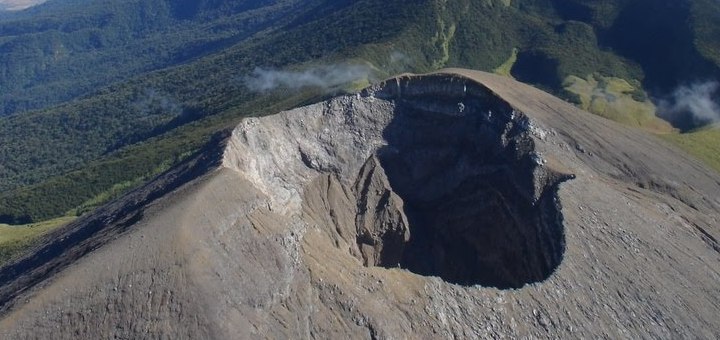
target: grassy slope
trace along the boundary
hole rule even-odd
[[[0,223],[0,267],[14,256],[27,247],[33,244],[39,237],[52,230],[73,221],[74,217],[62,217],[43,222],[17,226],[11,226]]]
[[[705,162],[708,165],[720,173],[720,126],[716,125],[695,131],[681,134],[669,134],[661,135],[662,138],[672,142],[690,154]]]
[[[518,50],[517,48],[513,48],[512,52],[509,58],[502,64],[493,70],[494,73],[504,76],[512,78],[511,71],[514,65],[517,61]]]
[[[633,98],[632,93],[638,89],[622,79],[598,76],[590,76],[586,79],[570,76],[566,81],[566,90],[576,96],[579,107],[604,117],[632,127],[640,128],[655,133],[661,138],[671,142],[695,157],[701,160],[720,173],[720,129],[717,125],[685,133],[680,133],[667,122],[659,118],[655,114],[656,107],[648,100],[640,100]]]
[[[604,117],[630,126],[642,128],[656,133],[669,133],[675,131],[670,124],[662,120],[655,115],[656,109],[652,102],[646,98],[637,98],[633,95],[642,90],[623,79],[612,77],[605,77],[598,75],[591,75],[584,79],[574,76],[570,76],[564,81],[565,90],[574,95],[574,100],[578,106],[588,111]]]

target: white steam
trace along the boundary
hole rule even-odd
[[[0,0],[0,10],[13,11],[17,11],[25,9],[42,3],[47,0]]]
[[[142,113],[143,116],[162,115],[171,115],[176,116],[182,113],[183,110],[181,104],[174,98],[164,93],[151,88],[145,90],[140,94],[139,94],[131,105],[134,110]]]
[[[662,99],[658,101],[658,112],[660,116],[672,118],[687,118],[691,119],[694,125],[699,125],[716,122],[720,122],[720,106],[717,101],[718,90],[720,89],[720,84],[716,81],[709,81],[702,83],[697,83],[678,87],[667,99]]]
[[[389,60],[391,64],[408,64],[411,62],[411,58],[404,53],[399,51],[394,51],[389,55]]]
[[[284,87],[292,89],[297,89],[305,87],[312,87],[331,88],[357,81],[365,79],[368,79],[372,76],[370,67],[363,65],[337,64],[320,66],[300,71],[288,71],[269,69],[257,68],[248,76],[244,78],[244,83],[246,87],[255,92],[262,92],[272,90],[280,87]]]

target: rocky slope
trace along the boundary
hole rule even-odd
[[[48,237],[44,244],[0,271],[1,331],[12,338],[433,338],[526,337],[645,338],[718,338],[720,303],[720,228],[720,176],[655,138],[593,116],[529,86],[486,73],[454,69],[428,75],[402,75],[359,93],[261,118],[247,118],[223,142],[122,199]]]

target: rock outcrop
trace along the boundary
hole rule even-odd
[[[718,338],[720,331],[716,319],[720,309],[720,246],[720,176],[657,139],[588,114],[536,89],[490,74],[464,70],[449,70],[427,75],[402,75],[358,93],[265,117],[245,119],[219,146],[205,151],[199,159],[173,171],[128,196],[48,237],[45,244],[0,272],[1,332],[13,338],[436,338],[539,337]],[[56,257],[43,257],[43,249],[54,249]],[[195,178],[180,186],[172,184],[189,176]]]

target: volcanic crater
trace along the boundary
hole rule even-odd
[[[343,192],[350,193],[345,206],[313,211],[310,215],[331,215],[340,209],[351,211],[356,218],[343,221],[331,218],[337,230],[346,229],[357,238],[351,250],[366,266],[399,267],[424,276],[438,276],[451,283],[513,288],[546,279],[561,262],[565,246],[561,207],[557,195],[557,185],[573,176],[553,170],[535,147],[534,134],[544,133],[525,116],[483,86],[459,77],[438,75],[430,77],[400,77],[367,89],[358,95],[335,98],[321,112],[314,108],[295,111],[294,122],[273,122],[296,132],[281,133],[257,121],[249,120],[235,134],[231,166],[252,178],[273,197],[283,197],[282,208],[292,207],[292,201],[301,201],[300,194],[314,191],[307,178],[329,176],[337,180]],[[234,155],[250,155],[248,160]]]
[[[718,338],[718,222],[720,218],[720,177],[699,163],[650,135],[605,121],[538,90],[503,77],[475,71],[452,69],[428,75],[402,75],[352,94],[268,116],[243,119],[231,133],[220,135],[195,157],[119,199],[46,236],[35,248],[0,270],[0,330],[10,338],[439,338],[577,338]]]
[[[376,155],[392,190],[404,202],[402,211],[408,219],[406,228],[377,225],[375,233],[365,231],[358,225],[358,246],[371,245],[377,250],[375,265],[392,268],[399,266],[421,275],[438,276],[449,282],[465,285],[479,285],[503,288],[517,288],[546,279],[561,262],[565,246],[561,207],[557,195],[557,185],[572,176],[559,173],[547,167],[544,160],[535,150],[530,120],[487,89],[473,83],[448,76],[443,79],[397,79],[385,85],[379,92],[367,91],[363,94],[395,102],[391,120],[381,133],[387,144],[377,150]],[[388,206],[386,198],[379,202],[377,210]]]

